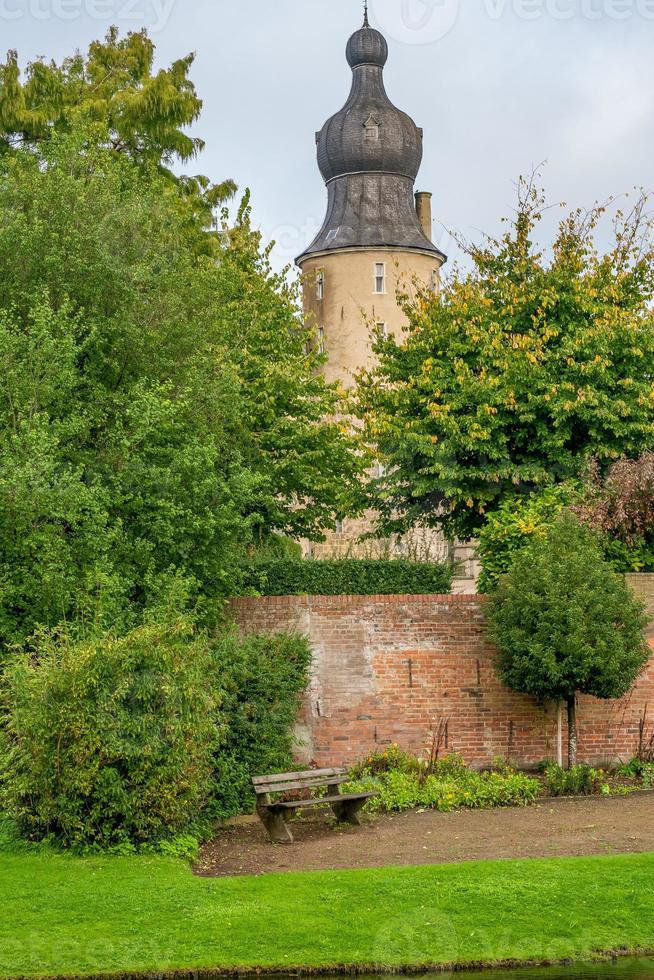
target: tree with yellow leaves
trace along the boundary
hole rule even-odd
[[[511,496],[525,495],[579,477],[592,457],[604,470],[621,457],[633,458],[654,445],[654,248],[646,197],[639,197],[631,210],[615,213],[611,249],[601,255],[595,245],[596,231],[607,207],[575,211],[562,220],[551,249],[542,252],[534,243],[534,232],[546,206],[533,180],[521,181],[517,212],[501,239],[486,238],[481,246],[468,246],[471,271],[455,271],[437,298],[425,293],[415,301],[403,300],[409,324],[403,337],[379,339],[376,346],[379,364],[359,377],[357,405],[365,436],[387,464],[386,476],[370,487],[384,530],[402,531],[417,524],[439,527],[461,538],[473,537],[489,515]]]

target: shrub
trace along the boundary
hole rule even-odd
[[[498,647],[497,671],[502,681],[513,690],[544,700],[565,701],[568,709],[569,766],[576,763],[576,695],[582,693],[606,700],[620,697],[628,692],[651,655],[643,633],[648,617],[622,576],[615,573],[604,559],[594,533],[580,526],[571,514],[566,514],[540,539],[536,539],[519,553],[507,575],[503,577],[488,606],[489,637]]]
[[[252,565],[244,572],[244,591],[272,596],[287,595],[385,595],[408,594],[448,594],[451,590],[454,569],[451,563],[417,562],[403,560],[343,559],[328,560],[264,560]]]
[[[399,811],[420,807],[434,808],[444,813],[459,808],[490,808],[498,806],[527,805],[535,800],[539,791],[539,781],[506,768],[501,772],[472,772],[458,755],[449,756],[432,765],[394,746],[384,752],[372,754],[352,770],[353,781],[347,784],[347,790],[353,792],[374,790],[379,794],[367,804],[367,809],[374,812],[380,810]]]
[[[479,534],[477,553],[483,567],[478,582],[478,592],[487,594],[496,587],[501,576],[508,572],[518,553],[535,538],[542,538],[554,524],[563,511],[575,498],[576,492],[573,486],[566,484],[546,488],[539,493],[510,497],[504,500],[497,510],[489,515]]]
[[[547,766],[544,775],[544,787],[549,796],[555,796],[591,795],[599,790],[601,780],[599,772],[587,765],[576,765],[566,770],[555,764]]]
[[[224,727],[223,737],[215,758],[214,812],[217,817],[225,818],[253,807],[254,797],[250,783],[252,775],[286,771],[292,768],[294,742],[293,729],[298,716],[301,696],[307,686],[311,652],[308,640],[299,634],[259,635],[243,637],[234,631],[226,634],[216,641],[213,650],[214,665],[222,692],[221,716]]]
[[[615,463],[604,476],[596,462],[592,465],[584,499],[574,510],[584,524],[605,534],[609,542],[607,556],[619,571],[654,571],[654,452],[647,451],[638,459],[622,459]]]
[[[183,619],[163,624],[147,623],[120,639],[110,636],[79,642],[64,634],[43,636],[32,651],[19,653],[9,662],[3,682],[1,704],[4,723],[0,732],[0,805],[26,835],[39,840],[52,835],[65,846],[114,848],[129,847],[181,834],[200,818],[208,802],[216,734],[216,704],[211,676],[212,661],[206,640],[194,634],[191,623]]]

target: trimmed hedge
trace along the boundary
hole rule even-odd
[[[243,584],[245,592],[269,596],[300,595],[367,595],[450,594],[454,571],[451,563],[420,563],[403,560],[342,559],[336,560],[306,560],[280,559],[256,563],[245,570]]]

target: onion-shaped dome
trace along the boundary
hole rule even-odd
[[[378,31],[369,27],[367,16],[363,27],[352,35],[347,44],[346,55],[349,64],[352,69],[365,65],[372,65],[384,68],[388,58],[388,45],[383,35]]]
[[[369,26],[367,14],[363,27],[352,35],[347,44],[347,59],[353,71],[352,89],[343,109],[331,117],[316,136],[318,163],[329,193],[327,218],[320,233],[299,261],[316,252],[338,248],[392,246],[425,250],[442,255],[423,232],[415,211],[413,188],[422,160],[423,148],[422,131],[408,115],[393,105],[384,88],[383,69],[388,57],[388,45],[382,34]]]
[[[349,173],[374,172],[399,174],[415,180],[422,160],[422,132],[408,115],[395,107],[389,99],[384,87],[383,69],[388,53],[386,41],[378,31],[365,26],[352,36],[347,47],[348,60],[353,70],[353,83],[351,93],[344,107],[329,120],[317,136],[319,166],[325,182]]]

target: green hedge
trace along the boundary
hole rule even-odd
[[[414,594],[448,594],[451,590],[454,569],[450,563],[420,563],[402,560],[361,560],[357,559],[321,560],[296,560],[282,559],[259,562],[246,569],[243,583],[245,592],[269,596],[296,595],[391,595]]]

